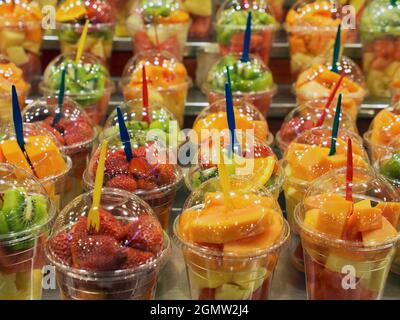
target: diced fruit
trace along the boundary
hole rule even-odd
[[[355,203],[353,207],[353,211],[356,211],[362,209],[367,209],[372,207],[371,202],[371,200],[367,199],[360,201]]]
[[[231,282],[238,285],[243,288],[251,290],[251,292],[253,292],[259,289],[262,285],[266,278],[270,275],[267,269],[261,267],[254,270],[245,272],[237,272],[233,273],[233,276]]]
[[[190,281],[194,283],[197,287],[202,288],[217,288],[225,284],[230,282],[232,276],[232,272],[228,272],[220,271],[222,272],[211,270],[213,271],[205,271],[199,268],[188,267],[189,277]]]
[[[307,211],[303,222],[306,227],[311,229],[313,230],[317,230],[318,219],[320,214],[320,210],[316,208],[317,209],[312,209]]]
[[[32,171],[27,161],[16,140],[3,140],[0,145],[4,156],[8,163],[12,164],[25,170],[31,173],[32,173]]]
[[[363,242],[365,246],[372,246],[381,243],[383,243],[388,240],[396,237],[398,233],[397,232],[397,231],[388,220],[384,217],[382,217],[382,227],[379,229],[374,230],[370,231],[362,232],[362,236]]]
[[[400,203],[394,202],[383,202],[378,204],[376,207],[381,209],[383,217],[385,217],[396,229],[397,227],[399,222],[400,210]]]
[[[354,210],[353,214],[355,214],[357,219],[356,222],[357,230],[360,232],[369,231],[379,229],[382,227],[382,213],[380,209],[378,208],[366,208],[364,209],[360,209]]]
[[[225,284],[215,290],[215,299],[218,300],[246,300],[250,297],[251,293],[251,289],[244,289],[241,287],[236,285],[230,284]]]
[[[305,198],[304,203],[305,207],[309,209],[321,209],[323,204],[324,203],[329,200],[330,201],[339,201],[343,200],[343,196],[341,196],[335,193],[325,193],[327,194],[323,194],[312,196]]]
[[[23,47],[19,46],[15,46],[13,47],[9,47],[6,49],[7,55],[12,62],[19,66],[26,64],[29,60],[29,57],[25,51]]]

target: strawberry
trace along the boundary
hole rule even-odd
[[[153,190],[159,187],[157,185],[155,182],[148,180],[140,179],[138,180],[137,181],[137,187],[138,189],[147,190]]]
[[[130,161],[129,166],[129,171],[137,177],[140,178],[140,177],[144,177],[148,175],[151,169],[151,167],[148,163],[144,158],[134,158]]]
[[[71,251],[70,249],[70,245],[72,238],[73,237],[65,232],[61,232],[52,239],[49,243],[49,247],[50,249],[61,262],[67,265],[70,265],[72,261]]]
[[[57,140],[61,145],[65,145],[65,140],[61,133],[60,132],[55,129],[57,128],[52,127],[51,124],[47,123],[48,122],[43,122],[42,125],[43,128],[53,134]]]
[[[90,21],[100,23],[109,23],[113,21],[112,9],[111,8],[109,4],[103,1],[97,0],[91,0],[87,6],[87,16]]]
[[[113,188],[125,190],[131,192],[135,191],[137,189],[137,185],[136,181],[132,177],[125,175],[121,175],[114,177],[106,183],[106,187]]]
[[[68,119],[61,117],[57,124],[54,127],[59,133],[63,134],[66,126],[71,122]],[[48,116],[44,121],[44,123],[46,123],[52,126],[54,119],[54,117],[52,116]]]
[[[175,182],[175,174],[173,166],[169,164],[160,164],[158,168],[159,175],[158,176],[159,181],[160,185],[167,185],[171,184]]]
[[[64,138],[67,145],[71,145],[85,141],[90,140],[93,136],[93,130],[90,124],[88,124],[85,120],[81,119],[83,120],[78,119],[77,121],[72,122],[65,127],[64,134]]]
[[[133,248],[127,248],[125,252],[127,255],[127,259],[125,263],[123,264],[121,268],[124,269],[134,268],[143,264],[147,263],[150,259],[154,258],[154,254],[150,252],[147,252],[143,251]]]
[[[313,121],[309,120],[302,119],[295,117],[281,127],[281,135],[282,139],[286,141],[290,141],[297,137],[300,134],[305,131],[314,127],[314,125]]]
[[[126,226],[127,238],[126,236],[128,246],[142,250],[149,251],[155,254],[161,251],[164,241],[164,236],[163,231],[157,219],[151,215],[145,214],[141,214],[136,221],[130,223]]]
[[[123,174],[128,174],[129,170],[129,163],[126,159],[126,156],[123,150],[119,150],[115,152],[108,151],[107,156],[105,162],[105,171],[108,176],[115,176]]]

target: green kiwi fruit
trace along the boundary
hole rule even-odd
[[[7,224],[5,216],[3,212],[1,210],[0,212],[0,235],[3,234],[8,234],[9,232],[8,224]]]

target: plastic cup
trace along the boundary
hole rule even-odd
[[[24,71],[24,76],[27,81],[32,81],[35,76],[39,76],[41,72],[41,63],[40,59],[43,33],[42,26],[42,13],[39,5],[35,2],[27,3],[29,2],[9,1],[3,1],[0,5],[0,53],[8,56],[11,61]]]
[[[399,237],[396,224],[392,226],[393,220],[386,214],[395,206],[399,204],[399,198],[395,190],[372,170],[355,169],[353,181],[352,202],[351,215],[356,212],[360,217],[361,212],[371,209],[380,212],[382,220],[382,225],[371,229],[374,219],[368,220],[367,224],[361,227],[366,231],[359,232],[359,226],[355,229],[351,229],[350,221],[345,220],[342,226],[343,214],[347,212],[344,205],[346,190],[346,167],[329,173],[314,182],[307,192],[303,202],[296,207],[295,217],[300,233],[304,252],[307,294],[310,300],[375,300],[381,298]],[[321,224],[320,219],[328,219],[333,213],[338,218],[328,226]],[[333,201],[337,204],[336,213],[334,208],[329,208],[329,201]],[[359,208],[368,205],[364,202],[371,203],[378,206]],[[315,224],[311,218],[314,212],[316,216]],[[336,197],[343,198],[342,202],[338,202]],[[337,236],[340,232],[343,226],[343,235]],[[317,208],[311,212],[311,206]],[[381,237],[376,237],[377,232]]]
[[[291,71],[294,79],[303,71],[310,67],[313,64],[320,64],[332,61],[334,44],[338,25],[341,23],[339,4],[334,0],[299,0],[290,9],[286,17],[286,30],[288,34],[288,38],[290,54]],[[346,30],[342,28],[341,37],[341,52],[343,49],[344,43],[346,39]]]
[[[197,49],[196,57],[197,65],[195,78],[195,82],[198,88],[202,88],[205,83],[206,83],[209,71],[212,67],[220,58],[218,45],[214,43],[210,43],[206,45]]]
[[[66,197],[71,200],[83,192],[83,187],[82,176],[89,160],[89,157],[92,151],[93,144],[97,137],[97,130],[84,110],[74,101],[66,97],[62,106],[62,114],[59,122],[54,128],[52,125],[58,106],[58,102],[57,97],[52,97],[44,98],[44,97],[34,101],[26,107],[23,113],[23,121],[29,123],[36,123],[43,128],[54,134],[60,144],[61,150],[64,154],[70,157],[72,161],[72,169],[70,173],[70,179],[69,183],[71,187]]]
[[[132,192],[147,202],[156,214],[162,226],[165,230],[168,228],[170,216],[177,191],[183,178],[180,167],[176,164],[169,164],[169,152],[161,142],[152,141],[147,140],[146,134],[130,131],[131,141],[134,158],[129,163],[126,159],[123,146],[118,132],[109,138],[106,161],[104,185],[107,187],[125,190],[125,192]],[[100,146],[93,154],[88,166],[83,175],[85,189],[90,190],[94,188],[94,179],[96,171],[98,158],[100,151]]]
[[[400,70],[400,55],[399,51],[400,45],[400,38],[399,34],[400,28],[396,20],[392,20],[392,17],[398,16],[400,9],[399,5],[393,7],[390,0],[380,0],[369,3],[362,14],[360,27],[362,47],[363,63],[363,69],[366,76],[368,89],[371,96],[378,97],[390,97],[390,85],[397,71]]]
[[[249,180],[235,176],[230,179],[230,190],[229,194],[236,209],[224,208],[224,201],[218,178],[211,179],[193,192],[186,201],[181,215],[176,218],[174,225],[174,242],[182,251],[185,260],[191,297],[194,300],[268,300],[273,275],[279,256],[282,247],[289,237],[289,226],[283,217],[278,204],[269,191]],[[268,227],[262,229],[263,216],[250,218],[253,222],[247,221],[251,226],[241,228],[241,215],[244,215],[244,208],[248,209],[250,213],[265,209],[269,218]],[[194,232],[198,222],[201,228],[208,227],[205,233],[198,229],[199,233]],[[204,226],[200,220],[203,213],[209,219]],[[194,236],[193,241],[188,237],[188,233]],[[269,241],[265,241],[267,236],[271,236]],[[231,230],[226,233],[220,230]],[[226,223],[226,228],[221,226]]]
[[[230,71],[232,87],[232,94],[234,98],[239,98],[244,100],[255,106],[264,116],[266,116],[270,106],[273,97],[277,91],[277,87],[273,79],[272,74],[268,67],[264,65],[260,59],[251,55],[249,62],[245,63],[240,61],[240,55],[236,54],[231,54],[223,57],[213,66],[209,72],[207,82],[203,86],[202,91],[208,96],[208,100],[210,104],[225,98],[224,84],[227,80],[226,73],[226,66],[228,66]]]
[[[24,197],[24,204],[28,196],[37,199],[40,197],[44,201],[40,201],[42,209],[44,209],[46,216],[41,217],[36,214],[36,210],[34,211],[35,217],[39,217],[38,221],[27,225],[23,225],[19,231],[13,231],[12,223],[17,221],[12,212],[1,212],[2,218],[0,240],[0,300],[40,300],[42,296],[42,269],[45,264],[44,253],[44,247],[51,225],[56,213],[54,205],[49,199],[45,190],[38,180],[26,171],[9,164],[0,163],[0,186],[2,198],[13,189],[19,189]],[[7,226],[6,231],[3,227]]]
[[[184,118],[186,101],[189,87],[191,86],[191,81],[187,73],[186,67],[173,56],[167,52],[151,51],[146,51],[138,54],[129,60],[124,69],[120,85],[124,96],[124,100],[133,100],[142,98],[142,69],[145,64],[148,83],[149,104],[159,104],[166,107],[170,111],[171,111],[179,122],[182,127]]]
[[[346,166],[347,154],[347,140],[351,138],[353,145],[354,167],[369,167],[369,162],[368,157],[363,148],[362,140],[355,133],[341,129],[339,130],[338,137],[336,144],[336,152],[334,157],[328,156],[331,140],[332,132],[332,128],[317,127],[304,132],[291,142],[285,152],[283,159],[282,166],[285,178],[283,184],[283,188],[285,199],[286,215],[293,233],[291,247],[292,261],[295,267],[300,271],[304,270],[302,254],[298,233],[294,218],[294,209],[301,201],[311,183],[324,174],[334,169]]]
[[[70,98],[75,101],[81,106],[96,125],[101,124],[105,117],[108,107],[111,94],[114,88],[108,71],[102,62],[93,55],[86,53],[83,54],[79,63],[75,63],[75,54],[71,54],[59,55],[50,62],[44,73],[43,81],[39,84],[39,88],[43,96],[57,96],[59,93],[59,88],[61,81],[61,73],[63,68],[67,67],[66,79],[65,96]]]
[[[290,143],[297,137],[305,131],[315,127],[323,113],[325,108],[326,100],[315,100],[313,101],[309,101],[298,106],[287,114],[283,122],[280,130],[276,134],[276,143],[282,154],[284,153]],[[358,134],[358,130],[356,124],[346,111],[341,110],[340,118],[339,127]],[[322,125],[324,127],[328,127],[332,128],[335,112],[334,106],[327,109],[325,119]]]
[[[169,52],[180,60],[182,60],[191,22],[189,15],[182,6],[181,1],[173,0],[162,0],[157,2],[146,0],[144,1],[137,1],[132,7],[129,18],[127,20],[127,26],[132,38],[133,46],[133,50],[135,54],[143,53],[150,50],[161,50]]]
[[[24,124],[24,133],[25,141],[30,138],[28,145],[30,145],[34,158],[30,159],[35,169],[35,175],[43,185],[56,208],[59,209],[63,207],[68,199],[64,196],[70,191],[71,186],[69,178],[72,166],[72,162],[70,157],[65,155],[54,135],[34,124]],[[0,132],[0,147],[9,140],[14,141],[16,140],[14,129],[10,126],[5,126]],[[17,159],[13,158],[12,164],[27,170],[32,171],[28,164],[22,163]],[[56,152],[49,147],[50,141],[58,150]],[[10,162],[7,157],[2,157],[0,162]],[[54,169],[56,166],[60,166],[59,171]],[[44,168],[48,165],[49,167],[46,173]],[[62,162],[62,169],[60,162]],[[52,171],[49,170],[54,167]],[[4,156],[4,150],[2,152]]]
[[[115,29],[115,36],[118,37],[127,37],[129,36],[129,32],[127,28],[126,21],[129,16],[130,9],[132,6],[134,2],[133,0],[109,0],[109,2],[112,7],[114,15],[116,20]]]
[[[208,39],[210,35],[211,31],[212,18],[213,12],[213,1],[209,0],[201,1],[201,2],[189,0],[183,0],[182,2],[183,8],[190,14],[191,24],[189,30],[189,37],[193,39]]]
[[[93,193],[89,192],[81,195],[75,199],[61,211],[55,223],[51,237],[46,246],[46,257],[56,268],[57,282],[63,299],[74,300],[113,300],[117,299],[142,300],[149,300],[154,298],[158,275],[169,255],[170,243],[167,234],[163,232],[151,208],[143,201],[133,194],[114,189],[103,188],[101,197],[100,226],[99,232],[87,230],[86,218],[92,202]],[[157,230],[157,242],[142,243],[142,247],[138,246],[139,237],[143,237],[141,230]],[[119,224],[119,230],[136,228],[136,238],[131,236],[129,232],[113,234],[106,233],[107,223]],[[63,245],[65,255],[60,255],[59,249]],[[131,257],[138,256],[138,261],[131,261]],[[102,218],[105,211],[109,213]],[[72,253],[77,251],[77,257]]]
[[[366,94],[364,77],[360,69],[355,62],[346,57],[342,57],[337,65],[338,73],[332,72],[332,63],[319,64],[315,64],[301,73],[294,85],[294,91],[299,104],[310,101],[328,99],[335,85],[340,78],[339,73],[344,72],[345,76],[335,96],[332,106],[336,105],[337,98],[340,93],[342,94],[342,110],[345,110],[355,122],[363,101]]]
[[[250,44],[250,52],[260,58],[266,66],[269,64],[270,55],[274,34],[278,27],[275,19],[268,6],[266,1],[235,1],[229,0],[223,2],[217,14],[216,23],[216,31],[217,41],[219,45],[221,55],[224,56],[231,53],[240,54],[243,50],[244,40],[248,11],[250,8],[252,13],[252,26]]]

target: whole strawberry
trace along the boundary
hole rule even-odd
[[[70,249],[70,245],[72,240],[72,236],[71,235],[66,233],[67,232],[62,232],[50,240],[49,245],[49,246],[51,250],[55,255],[62,263],[67,265],[71,265],[72,259],[71,251]]]
[[[154,258],[154,254],[150,252],[147,252],[143,251],[133,248],[127,248],[125,252],[127,254],[127,258],[126,262],[122,265],[122,269],[125,269],[134,268],[146,263],[153,258]]]
[[[137,189],[137,185],[136,181],[132,177],[125,175],[121,175],[114,177],[106,183],[106,187],[119,189],[131,192],[133,192]]]

